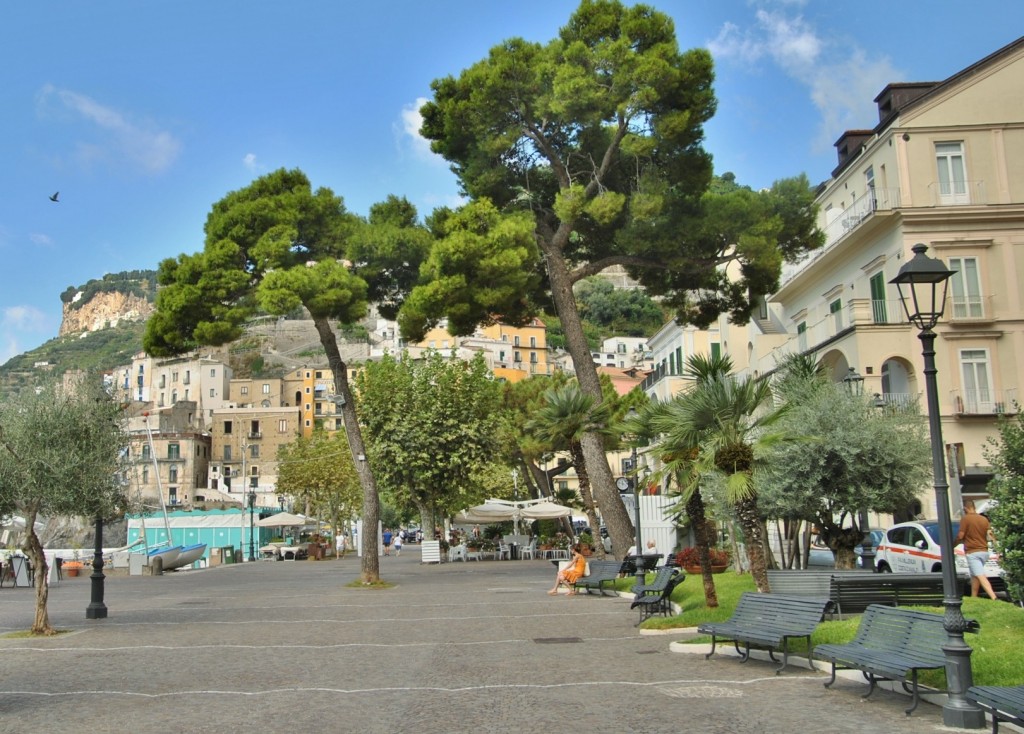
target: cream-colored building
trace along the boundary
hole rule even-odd
[[[180,401],[159,411],[152,403],[133,403],[128,410],[128,468],[129,496],[132,501],[141,501],[150,510],[159,506],[161,499],[169,507],[190,509],[195,503],[222,499],[218,493],[207,491],[206,479],[211,452],[210,435],[202,429],[202,423],[195,401]]]
[[[257,507],[279,507],[276,487],[278,475],[278,452],[281,446],[295,440],[300,434],[300,411],[296,406],[284,407],[225,408],[214,411],[211,429],[212,449],[209,461],[208,487],[230,497],[232,501],[246,504],[246,496],[252,489],[256,494]]]
[[[113,371],[113,383],[119,395],[131,402],[152,403],[155,408],[173,407],[178,401],[190,401],[196,403],[198,414],[207,426],[213,411],[229,404],[232,369],[222,362],[210,357],[187,356],[168,358],[155,358],[139,352],[130,364]]]
[[[944,319],[937,326],[936,352],[942,431],[950,462],[950,482],[955,513],[961,488],[964,495],[983,496],[990,471],[983,451],[1000,415],[1015,411],[1024,356],[1024,77],[1024,42],[1023,38],[940,83],[889,84],[877,97],[879,123],[871,129],[846,131],[837,142],[838,164],[817,195],[821,226],[828,237],[824,248],[798,266],[788,269],[777,292],[768,297],[751,323],[745,351],[754,374],[771,373],[781,357],[791,353],[812,353],[828,366],[834,380],[841,381],[852,367],[865,378],[864,392],[891,405],[918,399],[924,404],[923,358],[917,330],[907,324],[896,287],[889,283],[912,255],[911,248],[918,242],[953,271]],[[906,512],[936,516],[931,491],[922,491],[920,506]]]

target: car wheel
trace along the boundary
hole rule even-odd
[[[892,573],[892,570],[887,563],[883,562],[878,565],[878,571],[881,573]]]

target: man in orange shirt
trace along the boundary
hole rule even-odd
[[[989,539],[994,540],[989,521],[986,517],[977,513],[973,500],[966,500],[954,546],[964,543],[971,581],[972,597],[979,596],[979,588],[983,588],[991,600],[997,598],[985,571],[985,565],[989,558]]]

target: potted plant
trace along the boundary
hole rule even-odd
[[[687,573],[696,574],[701,573],[698,549],[695,547],[688,547],[683,549],[676,554],[676,564],[684,569]],[[728,552],[722,549],[712,547],[709,550],[709,556],[711,563],[713,573],[720,573],[725,571],[729,564],[730,558]]]
[[[594,545],[593,536],[589,531],[585,531],[578,536],[578,543],[580,544],[581,552],[584,556],[588,556],[592,554]]]

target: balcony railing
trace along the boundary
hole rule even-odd
[[[993,311],[991,295],[979,296],[950,296],[948,312],[951,321],[956,322],[980,320],[984,320],[992,318]]]
[[[876,188],[869,191],[857,199],[848,207],[842,211],[823,227],[826,238],[825,249],[829,246],[854,230],[875,211],[885,211],[900,208],[900,194],[898,189],[880,189]]]
[[[248,434],[248,438],[253,439],[261,439],[263,434],[259,431],[250,431]]]
[[[928,188],[932,206],[959,206],[987,204],[985,181],[962,181],[934,182],[930,184]]]
[[[1015,388],[1000,390],[984,389],[976,390],[952,390],[950,393],[954,407],[954,411],[959,415],[989,415],[1012,414],[1017,413],[1017,392]]]

